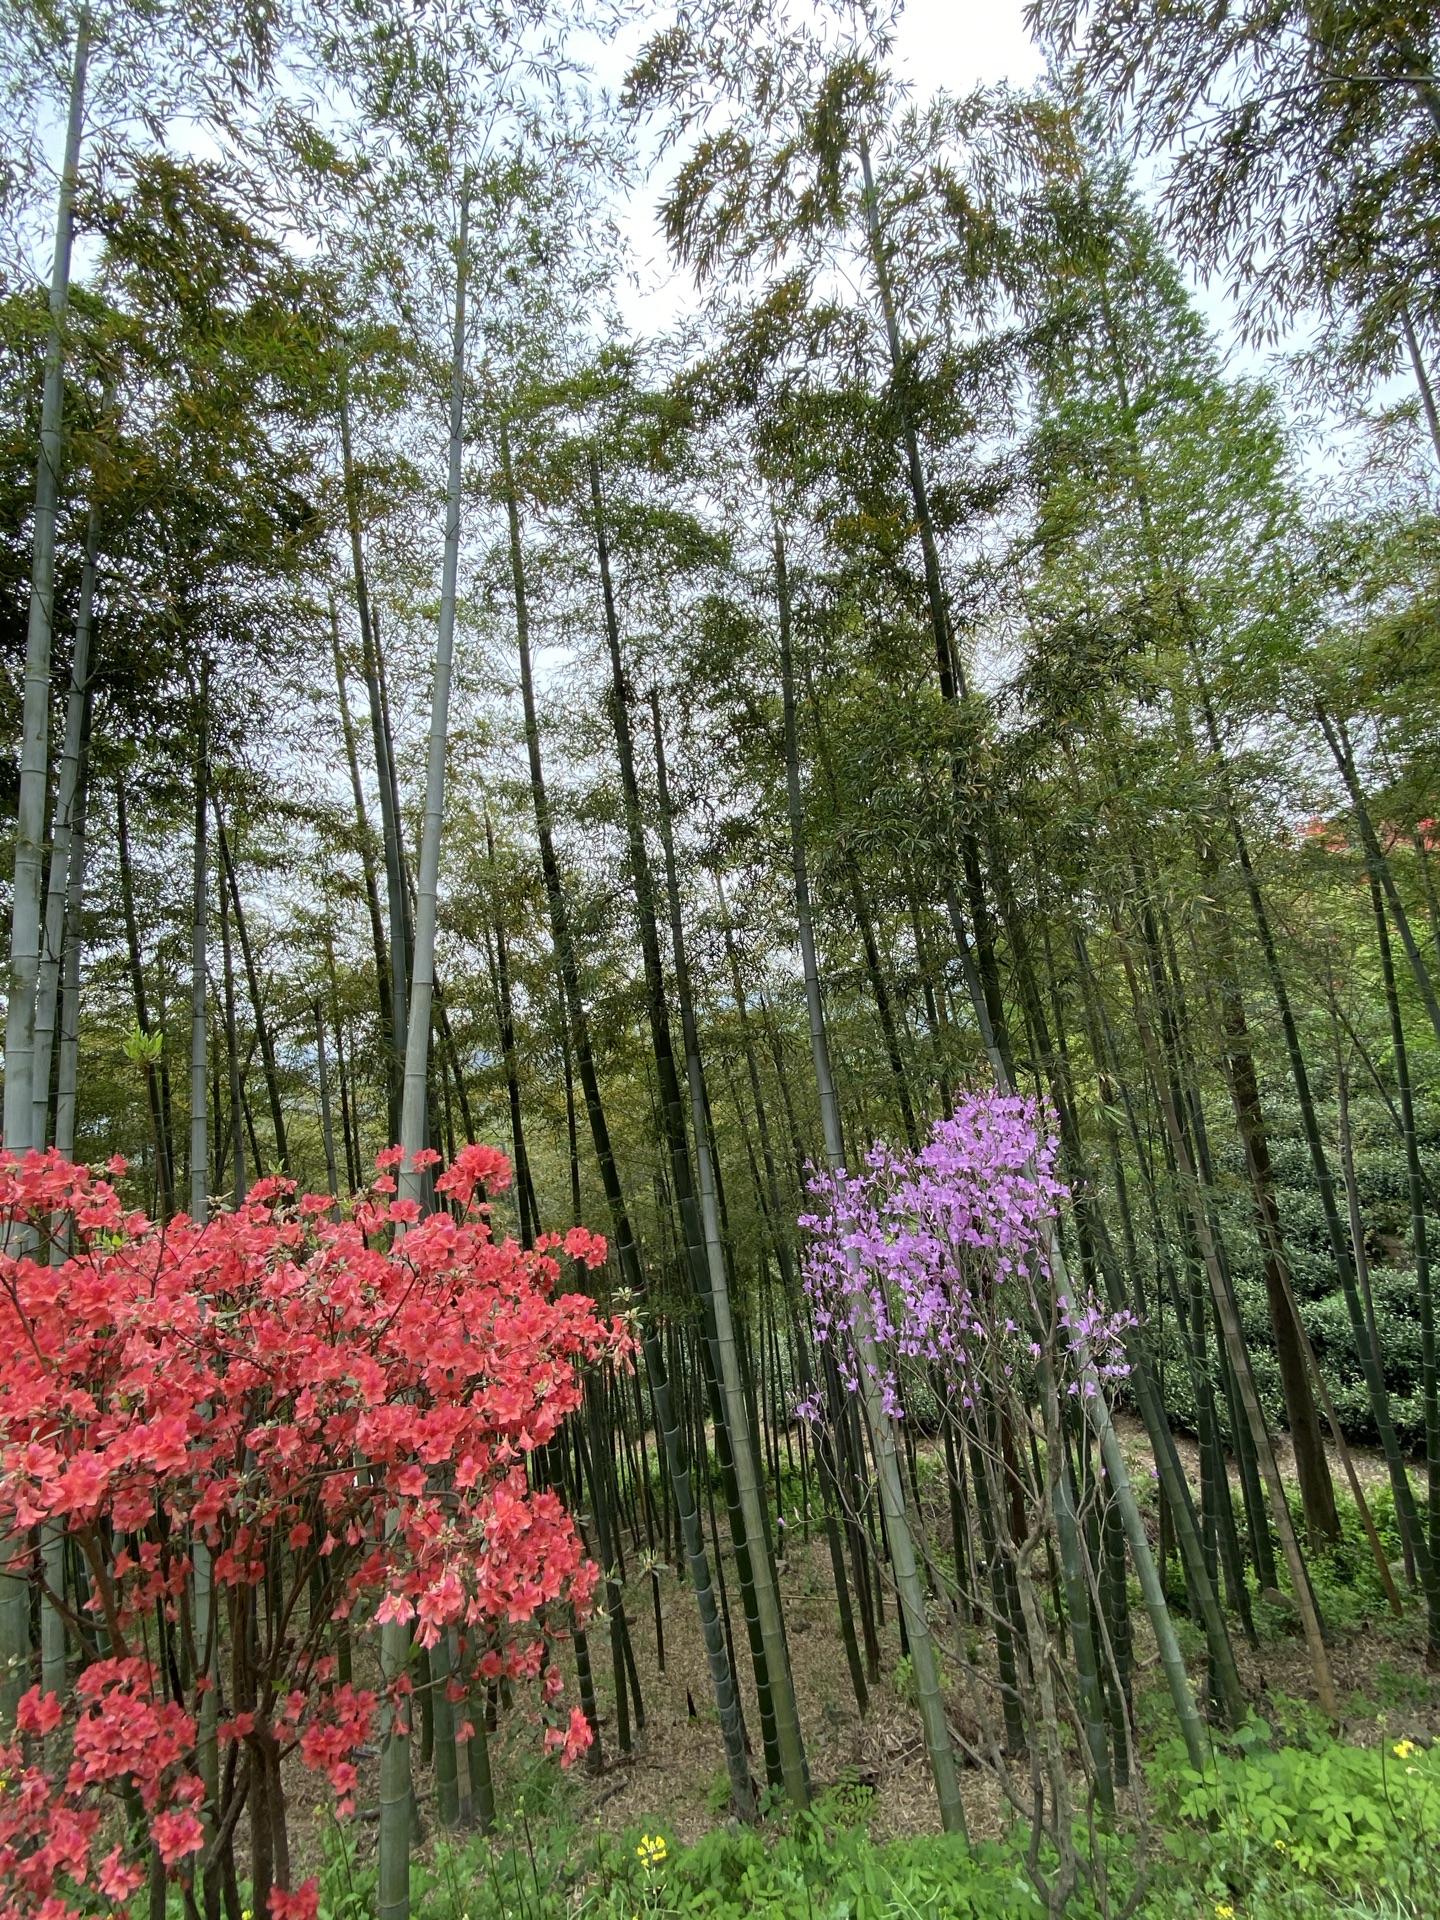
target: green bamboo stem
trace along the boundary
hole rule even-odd
[[[1064,1590],[1080,1694],[1081,1714],[1095,1780],[1096,1794],[1105,1815],[1113,1819],[1115,1808],[1114,1783],[1103,1706],[1087,1582],[1069,1468],[1060,1429],[1058,1404],[1053,1383],[1047,1376],[1045,1387],[1052,1445],[1060,1442],[1060,1461],[1053,1473],[1052,1499],[1059,1541]]]
[[[680,1006],[711,1305],[715,1324],[717,1353],[738,1492],[751,1561],[751,1574],[769,1684],[782,1779],[788,1798],[802,1810],[810,1805],[809,1780],[773,1559],[767,1538],[765,1512],[734,1326],[719,1215],[707,1108],[681,915],[663,737],[657,696],[652,702],[661,829],[678,1000]]]
[[[511,465],[508,429],[502,419],[498,436],[506,506],[530,785],[556,960],[561,979],[569,1052],[578,1068],[584,1102],[611,1223],[621,1279],[643,1314],[646,1285],[624,1197],[594,1063],[568,915],[554,846],[550,806],[544,778],[532,669],[519,508]],[[641,1337],[653,1407],[663,1444],[714,1689],[734,1807],[741,1819],[754,1819],[755,1801],[731,1659],[718,1613],[696,1505],[673,1410],[664,1358],[649,1314],[642,1316]]]
[[[854,1334],[862,1399],[869,1419],[881,1508],[890,1543],[891,1561],[912,1660],[926,1748],[944,1831],[965,1833],[965,1815],[939,1681],[938,1669],[907,1511],[892,1422],[883,1405],[878,1383],[882,1368],[862,1288],[857,1288]],[[796,906],[812,1051],[828,1165],[834,1173],[844,1172],[845,1154],[821,997],[804,847],[790,641],[790,610],[783,537],[776,528],[776,568],[780,615],[780,648],[785,720],[787,784]]]

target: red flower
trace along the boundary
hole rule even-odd
[[[512,1167],[504,1154],[489,1146],[472,1144],[459,1150],[450,1168],[436,1180],[437,1191],[454,1195],[463,1202],[469,1202],[478,1184],[488,1190],[503,1191],[510,1185]]]
[[[314,1920],[318,1912],[318,1878],[312,1877],[294,1891],[271,1890],[269,1902],[269,1912],[273,1920]]]
[[[0,1535],[48,1524],[73,1537],[88,1567],[111,1653],[78,1674],[69,1700],[30,1689],[19,1706],[18,1731],[34,1739],[72,1717],[68,1771],[52,1779],[15,1745],[0,1750],[0,1914],[68,1916],[57,1885],[86,1885],[118,1907],[142,1884],[149,1844],[172,1869],[203,1846],[196,1718],[164,1694],[144,1650],[157,1612],[178,1621],[198,1541],[209,1548],[212,1600],[221,1618],[282,1566],[281,1620],[318,1568],[332,1618],[359,1634],[392,1619],[416,1619],[423,1644],[459,1634],[462,1673],[540,1681],[552,1607],[585,1613],[598,1578],[559,1499],[527,1485],[522,1457],[550,1440],[580,1400],[579,1367],[629,1355],[632,1342],[579,1295],[555,1294],[556,1262],[492,1238],[482,1193],[508,1184],[510,1165],[493,1147],[465,1146],[439,1183],[464,1209],[419,1220],[414,1204],[377,1199],[395,1184],[384,1171],[348,1215],[280,1179],[259,1183],[243,1206],[200,1227],[181,1215],[159,1232],[140,1214],[127,1214],[107,1181],[50,1153],[0,1154],[0,1225],[67,1223],[71,1258],[54,1267],[12,1250],[27,1237],[0,1233]],[[222,1744],[289,1756],[326,1776],[343,1812],[353,1808],[356,1750],[373,1738],[377,1697],[338,1683],[334,1656],[303,1634],[275,1649],[270,1704],[238,1713],[218,1729]],[[107,1798],[142,1808],[146,1831],[100,1855]],[[270,1899],[275,1920],[313,1920],[319,1891],[313,1883]],[[593,1264],[606,1257],[602,1239],[572,1232],[565,1252]],[[580,1750],[574,1717],[550,1742],[567,1759]],[[393,1253],[383,1245],[391,1217],[413,1224]]]
[[[43,1736],[59,1725],[63,1715],[63,1705],[58,1695],[51,1693],[42,1695],[38,1686],[32,1686],[20,1699],[16,1712],[16,1725],[21,1732]]]
[[[175,1865],[179,1860],[202,1849],[204,1845],[204,1830],[200,1821],[192,1811],[165,1811],[154,1818],[150,1825],[150,1836],[167,1867]]]

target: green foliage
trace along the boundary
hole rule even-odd
[[[723,1920],[759,1913],[809,1920],[815,1914],[858,1920],[886,1920],[893,1915],[941,1917],[1026,1915],[1039,1911],[1039,1903],[1014,1861],[996,1845],[971,1850],[953,1836],[877,1845],[862,1827],[830,1827],[817,1819],[796,1822],[794,1831],[771,1846],[755,1831],[714,1833],[678,1857],[666,1887],[666,1912],[705,1914]]]
[[[1211,1891],[1222,1907],[1238,1896],[1262,1904],[1295,1897],[1296,1907],[1270,1906],[1271,1911],[1308,1911],[1311,1897],[1395,1895],[1424,1907],[1440,1899],[1440,1754],[1405,1739],[1363,1748],[1320,1736],[1312,1742],[1268,1746],[1269,1728],[1257,1720],[1245,1730],[1235,1752],[1216,1751],[1213,1768],[1203,1779],[1187,1766],[1177,1742],[1163,1749],[1151,1773],[1158,1811],[1166,1823],[1165,1851],[1188,1883]]]
[[[1433,1684],[1421,1673],[1401,1670],[1388,1661],[1381,1660],[1376,1666],[1376,1692],[1381,1707],[1389,1709],[1405,1706],[1413,1707],[1428,1703],[1434,1692]]]
[[[875,1788],[855,1775],[848,1775],[816,1797],[814,1816],[823,1823],[846,1828],[866,1823],[874,1812]]]
[[[1341,1534],[1332,1546],[1311,1553],[1310,1564],[1321,1612],[1332,1631],[1354,1630],[1365,1624],[1382,1625],[1392,1618],[1373,1552],[1354,1500],[1341,1484],[1336,1490],[1336,1505]],[[1366,1500],[1388,1564],[1400,1566],[1403,1543],[1395,1515],[1393,1490],[1387,1484],[1375,1484],[1366,1490]],[[1302,1523],[1303,1515],[1298,1496],[1290,1502],[1297,1526]],[[1387,1706],[1399,1703],[1381,1698],[1378,1704]],[[1407,1590],[1401,1580],[1402,1598]]]
[[[554,1920],[581,1913],[589,1920],[632,1920],[632,1916],[704,1915],[719,1920],[762,1914],[790,1920],[1005,1920],[1042,1911],[1017,1861],[1008,1850],[993,1844],[971,1849],[953,1836],[878,1844],[856,1818],[859,1802],[853,1786],[825,1795],[816,1814],[796,1819],[790,1832],[772,1836],[752,1829],[719,1828],[690,1848],[676,1849],[657,1834],[633,1832],[618,1840],[602,1835],[574,1856],[558,1850],[552,1832],[511,1832],[503,1846],[474,1841],[463,1847],[438,1849],[435,1866],[418,1868],[412,1878],[412,1907],[419,1920]],[[322,1895],[321,1914],[328,1920],[350,1920],[363,1910],[350,1903],[370,1885],[364,1874],[347,1882],[332,1863]]]
[[[574,1825],[566,1794],[541,1781],[539,1767],[498,1836],[442,1838],[412,1869],[412,1913],[420,1920],[677,1920],[691,1915],[726,1920],[761,1914],[780,1920],[1013,1920],[1045,1911],[1025,1872],[1023,1828],[972,1848],[953,1835],[884,1841],[870,1833],[876,1798],[869,1784],[849,1776],[820,1794],[810,1815],[775,1815],[757,1830],[729,1822],[685,1848],[652,1824],[615,1836]],[[1371,1747],[1337,1741],[1303,1703],[1278,1700],[1275,1727],[1255,1718],[1221,1751],[1203,1779],[1189,1768],[1179,1741],[1161,1745],[1147,1773],[1154,1828],[1143,1860],[1134,1834],[1076,1837],[1103,1867],[1111,1913],[1127,1907],[1145,1920],[1412,1920],[1440,1909],[1440,1751],[1392,1736]],[[368,1920],[374,1909],[374,1861],[358,1858],[354,1830],[329,1822],[324,1833],[321,1920]],[[1106,1910],[1093,1890],[1077,1892],[1066,1911],[1075,1920],[1097,1920]],[[1393,1669],[1380,1680],[1406,1704],[1415,1704],[1411,1678]]]

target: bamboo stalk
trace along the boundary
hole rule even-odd
[[[528,615],[518,504],[511,467],[507,424],[501,418],[499,444],[509,535],[517,637],[531,792],[566,1021],[614,1236],[615,1252],[622,1280],[643,1313],[646,1286],[619,1176],[593,1058],[575,954],[553,840],[551,812],[543,771],[530,651]],[[649,1316],[641,1324],[641,1343],[700,1618],[708,1668],[715,1695],[734,1807],[741,1819],[754,1819],[755,1796],[746,1753],[744,1727],[733,1677],[733,1664],[718,1612],[688,1467],[672,1405],[664,1357]],[[572,1169],[579,1170],[572,1137]]]
[[[1281,1543],[1303,1627],[1321,1709],[1332,1720],[1339,1720],[1339,1702],[1307,1567],[1297,1539],[1252,1376],[1238,1318],[1220,1265],[1185,1138],[1160,1063],[1128,954],[1122,958],[1130,982],[1137,1026],[1149,1063],[1201,1251],[1229,1361],[1235,1373],[1260,1468],[1269,1497],[1272,1517]]]
[[[862,1290],[857,1290],[856,1341],[862,1398],[870,1419],[881,1505],[890,1542],[892,1566],[914,1670],[925,1742],[944,1831],[965,1833],[965,1815],[939,1681],[939,1674],[897,1458],[893,1424],[882,1404],[878,1384],[880,1364]],[[845,1157],[839,1110],[833,1082],[812,922],[803,832],[790,635],[790,605],[783,536],[777,525],[775,544],[782,682],[785,717],[786,766],[795,898],[812,1052],[828,1164],[833,1174],[844,1173]]]

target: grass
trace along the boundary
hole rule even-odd
[[[857,1781],[831,1788],[805,1816],[775,1805],[759,1830],[721,1824],[689,1848],[645,1822],[619,1836],[577,1825],[565,1788],[538,1768],[494,1839],[439,1840],[411,1878],[414,1920],[738,1920],[761,1914],[777,1920],[1025,1920],[1048,1911],[1026,1872],[1022,1832],[974,1847],[942,1834],[882,1842],[868,1831],[871,1791]],[[1368,1747],[1336,1740],[1298,1708],[1282,1732],[1256,1719],[1220,1750],[1203,1778],[1189,1771],[1178,1743],[1160,1746],[1149,1767],[1151,1830],[1081,1838],[1096,1870],[1065,1911],[1081,1920],[1131,1913],[1144,1920],[1413,1920],[1440,1911],[1440,1752],[1402,1739]],[[329,1823],[319,1909],[326,1920],[370,1920],[374,1895],[374,1865],[356,1859],[353,1830]]]

